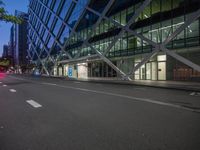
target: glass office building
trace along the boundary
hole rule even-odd
[[[14,37],[13,41],[11,39],[11,42],[13,42],[15,43],[9,43],[14,46],[12,50],[13,52],[14,64],[18,71],[19,70],[26,67],[27,63],[28,63],[27,56],[27,51],[28,47],[27,40],[28,29],[27,31],[28,23],[28,15],[27,13],[16,10],[15,11],[15,16],[19,17],[23,19],[23,23],[21,24],[14,24],[13,28],[13,39]]]
[[[198,0],[30,0],[29,11],[29,49],[28,54],[32,61],[42,73],[55,76],[63,76],[75,78],[115,78],[139,80],[200,80],[200,74],[200,1]]]

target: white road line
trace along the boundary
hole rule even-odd
[[[3,83],[1,82],[0,82],[1,85]]]
[[[70,86],[59,85],[55,84],[47,83],[41,83],[34,81],[27,80],[27,81],[31,81],[29,82],[40,84],[53,85],[58,87],[70,89],[83,91],[87,92],[91,92],[94,93],[107,95],[119,97],[124,98],[130,99],[135,101],[139,101],[155,104],[165,106],[176,108],[189,111],[196,112],[200,113],[200,110],[189,108],[179,105],[165,102],[159,101],[161,100],[156,100],[145,98],[134,97],[130,96],[124,95],[113,93],[101,91],[91,90],[90,89],[78,88]]]
[[[42,84],[47,85],[51,85],[56,86],[58,84],[50,83],[43,82]]]
[[[192,96],[200,96],[200,92],[193,92],[189,94]]]
[[[103,94],[106,95],[119,97],[124,98],[130,99],[135,101],[139,101],[155,104],[164,106],[168,106],[171,107],[185,110],[189,111],[196,112],[200,113],[200,110],[192,109],[193,108],[188,108],[183,106],[170,103],[164,102],[157,100],[150,99],[146,98],[141,98],[135,97],[124,95],[113,93],[101,91],[92,90],[88,89],[81,88],[77,88],[69,86],[55,85],[58,87],[66,88],[71,89],[78,90],[86,92],[90,92],[99,94]]]
[[[17,91],[14,89],[9,89],[10,92],[16,93]]]
[[[197,93],[193,92],[189,94],[191,95],[192,96],[193,96]]]
[[[3,87],[7,87],[8,86],[4,84]]]
[[[32,106],[32,107],[37,108],[39,108],[43,106],[41,105],[35,101],[33,100],[27,100],[26,102]]]
[[[11,78],[24,81],[31,81],[29,80],[20,78],[11,76],[8,77]]]

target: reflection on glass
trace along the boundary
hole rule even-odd
[[[82,11],[83,11],[85,6],[87,2],[87,0],[79,0],[76,5],[75,8],[74,8],[72,13],[68,21],[69,26],[72,28],[73,28],[76,22],[82,13]]]

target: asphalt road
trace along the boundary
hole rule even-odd
[[[7,75],[0,78],[0,150],[200,150],[200,97],[192,95],[191,92],[175,90],[154,88],[142,86],[107,84],[94,83],[71,81],[66,81],[58,79],[40,78]]]

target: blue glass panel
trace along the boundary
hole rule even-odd
[[[45,31],[45,33],[43,37],[43,41],[44,43],[46,39],[48,34],[48,31]]]
[[[65,19],[67,13],[70,7],[72,0],[65,0],[64,4],[63,5],[62,10],[60,14],[60,17],[63,19]]]
[[[61,0],[56,0],[56,2],[55,2],[53,11],[56,13],[58,9],[59,5],[61,2]]]
[[[49,22],[48,20],[48,25],[47,25],[50,30],[50,28],[53,22],[54,17],[53,13],[50,17]]]
[[[87,4],[87,0],[79,0],[74,9],[68,21],[69,26],[72,28],[73,28],[76,22],[82,13],[86,4]]]
[[[45,12],[45,7],[40,8],[42,9],[41,13],[40,14],[41,21],[43,19]]]
[[[51,39],[50,37],[49,41],[47,45],[47,46],[49,50],[52,46],[54,42],[54,39],[51,35]]]
[[[45,9],[44,15],[43,18],[43,22],[45,22],[45,20],[46,20],[48,15],[48,11]]]
[[[48,3],[48,7],[50,8],[52,1],[53,0],[49,0]]]
[[[49,0],[42,0],[42,2],[46,5],[48,1]]]
[[[62,23],[59,19],[56,23],[56,24],[53,31],[53,32],[56,37],[61,27]]]
[[[69,27],[66,26],[63,32],[62,31],[62,35],[60,37],[60,43],[64,44],[65,40],[68,38],[69,38],[70,31]]]
[[[59,54],[61,50],[61,48],[56,44],[52,50],[50,54],[51,55]]]

